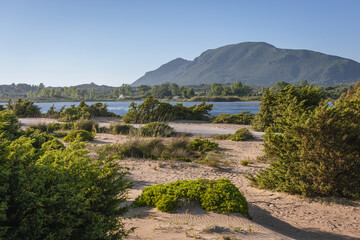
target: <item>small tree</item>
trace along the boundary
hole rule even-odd
[[[286,111],[293,118],[288,118],[282,122],[282,133],[275,133],[275,127],[268,128],[265,137],[265,154],[271,161],[270,168],[261,171],[252,179],[252,183],[258,187],[308,196],[334,196],[360,199],[360,87],[356,89],[345,95],[333,106],[323,102],[313,112],[299,114],[299,108],[295,105],[290,106]]]

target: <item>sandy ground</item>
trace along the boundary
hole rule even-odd
[[[250,186],[249,181],[245,178],[245,174],[254,174],[260,169],[267,168],[266,164],[256,161],[257,157],[263,155],[263,148],[261,138],[245,142],[236,142],[225,140],[214,140],[219,143],[222,153],[223,166],[219,168],[212,168],[204,165],[174,161],[161,161],[137,159],[129,159],[121,160],[120,164],[129,168],[129,178],[134,181],[134,187],[129,193],[129,203],[141,194],[143,188],[157,183],[166,183],[183,179],[194,179],[203,178],[212,179],[227,178],[236,185],[246,198],[249,204],[249,209],[252,221],[236,214],[219,214],[206,212],[194,204],[189,204],[173,214],[163,213],[153,208],[140,208],[132,209],[128,214],[129,219],[125,220],[127,228],[136,227],[135,231],[127,239],[264,239],[360,239],[360,202],[341,199],[322,198],[316,199],[309,199],[282,193],[260,190]],[[237,130],[240,126],[236,125],[177,122],[169,124],[176,129],[183,129],[196,135],[208,134],[231,133]],[[97,134],[93,144],[109,144],[120,143],[130,140],[127,136],[104,134]],[[239,163],[244,159],[255,160],[251,165],[243,166]],[[20,119],[23,123],[28,124],[32,121]],[[104,120],[101,124],[110,124]]]

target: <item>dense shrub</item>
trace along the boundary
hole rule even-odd
[[[17,118],[13,112],[9,111],[0,111],[0,138],[2,139],[13,140],[20,136],[19,125],[18,119]]]
[[[227,179],[212,180],[202,179],[197,180],[186,180],[178,181],[166,184],[157,184],[143,189],[142,194],[135,200],[134,204],[137,206],[153,206],[161,211],[168,212],[173,212],[181,206],[181,202],[185,200],[193,201],[199,203],[204,210],[223,213],[239,213],[246,217],[249,217],[247,202],[245,198],[236,187]]]
[[[109,132],[113,134],[118,134],[127,135],[133,132],[135,132],[136,129],[132,126],[127,124],[111,124],[110,127]]]
[[[61,129],[61,124],[59,123],[52,123],[48,124],[42,123],[36,123],[38,124],[33,124],[29,126],[29,128],[36,129],[40,130],[42,132],[51,133],[57,130]]]
[[[81,118],[79,120],[75,121],[74,125],[74,129],[79,130],[85,130],[89,132],[98,132],[99,130],[99,124],[96,122],[92,120]]]
[[[254,118],[255,114],[253,114],[247,111],[244,111],[238,114],[230,114],[222,113],[217,115],[212,121],[212,123],[220,123],[237,124],[250,125],[252,121]]]
[[[106,104],[98,103],[93,104],[89,106],[83,100],[78,106],[72,105],[68,108],[62,107],[59,111],[55,111],[52,109],[49,110],[48,115],[58,115],[60,116],[59,120],[61,121],[65,121],[65,122],[77,120],[81,118],[87,119],[91,119],[95,117],[114,117],[117,115],[116,114],[109,112],[108,112]]]
[[[205,152],[217,150],[219,144],[211,141],[207,139],[203,139],[198,138],[194,139],[193,140],[191,143],[191,148],[196,151]]]
[[[168,124],[161,122],[152,122],[145,125],[138,130],[138,134],[141,136],[156,137],[168,137],[170,136],[174,133],[174,129],[169,126]]]
[[[224,140],[241,141],[245,141],[251,139],[255,138],[254,137],[251,133],[247,128],[241,128],[238,130],[233,134],[223,134],[217,135],[214,137],[215,139]]]
[[[124,122],[129,123],[142,123],[157,122],[175,120],[209,120],[209,111],[212,109],[213,105],[211,104],[206,105],[204,102],[196,106],[186,107],[179,103],[174,105],[168,104],[170,103],[161,102],[149,95],[142,104],[138,105],[136,103],[132,102],[129,107],[129,111],[122,118]]]
[[[8,110],[12,110],[16,116],[21,118],[32,117],[40,117],[41,115],[40,108],[34,104],[34,102],[27,100],[17,99],[17,101],[13,103],[12,104],[11,99],[9,99],[7,107]]]
[[[125,176],[125,172],[118,163],[110,160],[104,161],[100,159],[96,161],[90,158],[83,145],[74,145],[65,148],[63,144],[50,136],[35,130],[25,135],[18,129],[14,129],[22,135],[10,141],[6,134],[1,134],[0,145],[0,239],[32,239],[36,240],[45,239],[87,239],[120,239],[127,234],[123,224],[119,218],[128,208],[119,205],[125,201],[126,190],[131,186]],[[12,113],[5,112],[6,116],[0,115],[0,125],[7,122],[5,125],[14,127],[18,125],[14,122]],[[8,133],[12,129],[7,129]]]
[[[313,111],[319,104],[324,97],[325,96],[323,92],[320,87],[315,87],[311,85],[303,87],[297,87],[290,85],[278,91],[272,92],[268,88],[265,92],[262,98],[261,102],[261,106],[258,114],[256,114],[252,124],[253,129],[259,131],[265,131],[265,129],[271,126],[278,132],[282,132],[282,121],[288,121],[292,117],[290,109],[292,105],[296,106],[298,114],[307,113]]]
[[[94,140],[94,136],[95,134],[91,132],[84,130],[77,130],[69,133],[63,140],[66,142],[72,142],[76,140],[83,141],[90,141]]]
[[[100,158],[107,159],[120,159],[126,157],[140,158],[151,159],[164,159],[187,160],[196,156],[195,155],[186,139],[175,139],[171,141],[168,145],[163,144],[163,141],[159,139],[143,140],[135,139],[122,144],[108,145],[104,146],[99,149],[97,153]]]
[[[298,110],[295,105],[288,109],[288,114],[294,117],[290,120],[284,121],[282,127],[283,133],[276,133],[276,128],[268,128],[265,138],[265,142],[264,147],[266,155],[271,161],[270,168],[259,171],[257,175],[251,178],[253,184],[258,187],[308,196],[333,196],[360,199],[360,193],[360,88],[357,87],[342,97],[332,106],[326,103],[321,103],[320,106],[310,113],[297,114]]]

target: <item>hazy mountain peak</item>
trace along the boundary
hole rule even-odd
[[[309,83],[322,85],[342,83],[351,83],[360,80],[360,63],[347,59],[307,50],[280,49],[270,44],[263,42],[245,42],[241,43],[223,46],[218,48],[205,51],[192,61],[189,61],[181,58],[177,58],[161,66],[157,69],[147,73],[133,83],[134,87],[142,84],[149,85],[154,85],[166,82],[174,82],[180,85],[187,85],[219,83],[232,83],[236,81],[240,81],[248,85],[257,86],[269,86],[278,81],[285,81],[293,84],[298,83],[302,80],[307,80]]]

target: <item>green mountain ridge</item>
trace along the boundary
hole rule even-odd
[[[161,66],[156,70],[148,72],[143,76],[134,82],[131,86],[148,85],[158,85],[166,82],[175,83],[179,85],[191,85],[221,83],[232,83],[239,81],[247,85],[254,86],[272,86],[275,82],[284,81],[294,84],[306,79],[309,83],[317,85],[331,85],[345,83],[353,83],[360,80],[360,63],[352,60],[322,53],[308,50],[281,49],[264,42],[244,42],[205,51],[198,57],[191,61],[180,58],[171,61]]]

